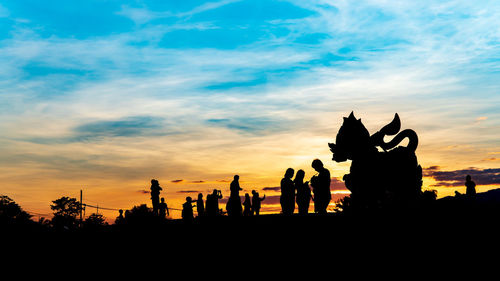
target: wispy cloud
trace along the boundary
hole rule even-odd
[[[2,169],[11,171],[4,181],[15,192],[19,178],[37,177],[48,171],[54,179],[71,178],[87,179],[93,173],[116,180],[159,177],[184,179],[204,178],[207,184],[239,173],[255,186],[276,186],[286,166],[301,167],[311,174],[310,161],[319,156],[332,170],[332,189],[342,191],[341,176],[349,166],[326,161],[332,158],[326,144],[334,138],[344,116],[353,109],[372,133],[378,130],[398,111],[402,119],[402,126],[416,129],[420,140],[417,154],[423,166],[440,165],[450,171],[462,171],[464,167],[495,168],[495,157],[485,157],[490,151],[497,151],[500,128],[498,59],[500,36],[498,32],[500,5],[493,1],[479,3],[468,1],[401,1],[396,4],[385,1],[216,1],[175,4],[143,1],[102,2],[98,8],[83,1],[69,5],[27,3],[21,0],[1,3],[0,14],[5,33],[0,30],[0,152],[3,156]],[[38,5],[44,5],[45,13],[40,13]],[[195,184],[185,179],[183,184]]]
[[[466,169],[459,170],[445,171],[440,170],[440,167],[434,166],[424,169],[424,176],[431,177],[437,181],[436,186],[444,186],[451,187],[464,186],[465,182],[465,178],[468,174],[475,181],[477,185],[500,185],[500,168],[485,169],[475,168],[474,167]]]
[[[106,120],[94,121],[81,124],[71,129],[67,136],[61,137],[29,137],[22,139],[24,140],[38,143],[51,144],[56,144],[76,142],[93,142],[108,138],[121,137],[125,137],[129,138],[134,137],[146,137],[161,136],[176,133],[168,130],[163,118],[148,116],[135,116],[117,120]]]
[[[181,190],[177,191],[177,193],[186,194],[186,193],[189,194],[194,193],[198,193],[201,191],[193,190]]]

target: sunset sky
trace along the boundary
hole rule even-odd
[[[227,0],[206,2],[201,1],[5,0],[0,3],[0,193],[10,197],[29,212],[50,215],[50,202],[62,196],[78,197],[82,188],[85,202],[103,207],[128,209],[139,204],[151,205],[148,192],[151,178],[159,179],[163,196],[171,208],[180,208],[184,198],[218,188],[227,197],[233,175],[240,175],[242,195],[254,189],[269,197],[263,211],[279,212],[276,189],[287,167],[305,170],[307,180],[315,173],[310,166],[315,158],[321,159],[334,178],[331,190],[339,196],[347,194],[341,180],[351,163],[333,163],[327,143],[333,142],[345,116],[353,111],[372,134],[391,121],[396,111],[401,119],[402,129],[413,128],[419,136],[418,159],[424,170],[424,189],[437,189],[439,198],[465,191],[465,174],[471,174],[479,192],[500,187],[500,3],[496,1],[315,1]],[[119,214],[115,211],[103,211],[110,222]],[[180,212],[172,212],[172,217],[179,217]]]

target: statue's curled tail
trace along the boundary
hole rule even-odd
[[[400,132],[399,131],[401,126],[400,119],[396,112],[394,119],[389,124],[385,126],[379,131],[371,136],[370,138],[374,146],[379,146],[385,151],[389,150],[393,148],[403,141],[403,139],[408,138],[409,142],[406,148],[414,153],[418,145],[418,137],[415,131],[408,129],[404,130]],[[396,136],[390,141],[386,143],[383,138],[387,135],[394,135],[399,132]]]

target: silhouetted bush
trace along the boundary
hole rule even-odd
[[[127,210],[122,224],[130,226],[135,226],[142,225],[140,226],[149,225],[155,225],[162,222],[166,222],[166,218],[162,218],[154,213],[153,209],[148,208],[146,204],[142,204],[138,206],[134,206],[131,210]]]
[[[90,229],[95,230],[102,228],[108,225],[105,221],[105,219],[103,215],[102,214],[98,214],[94,213],[87,217],[83,223],[83,227],[86,229]]]

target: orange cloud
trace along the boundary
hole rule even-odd
[[[492,158],[488,158],[481,160],[484,161],[489,161],[487,162],[494,161],[500,161],[500,158],[490,157]]]

